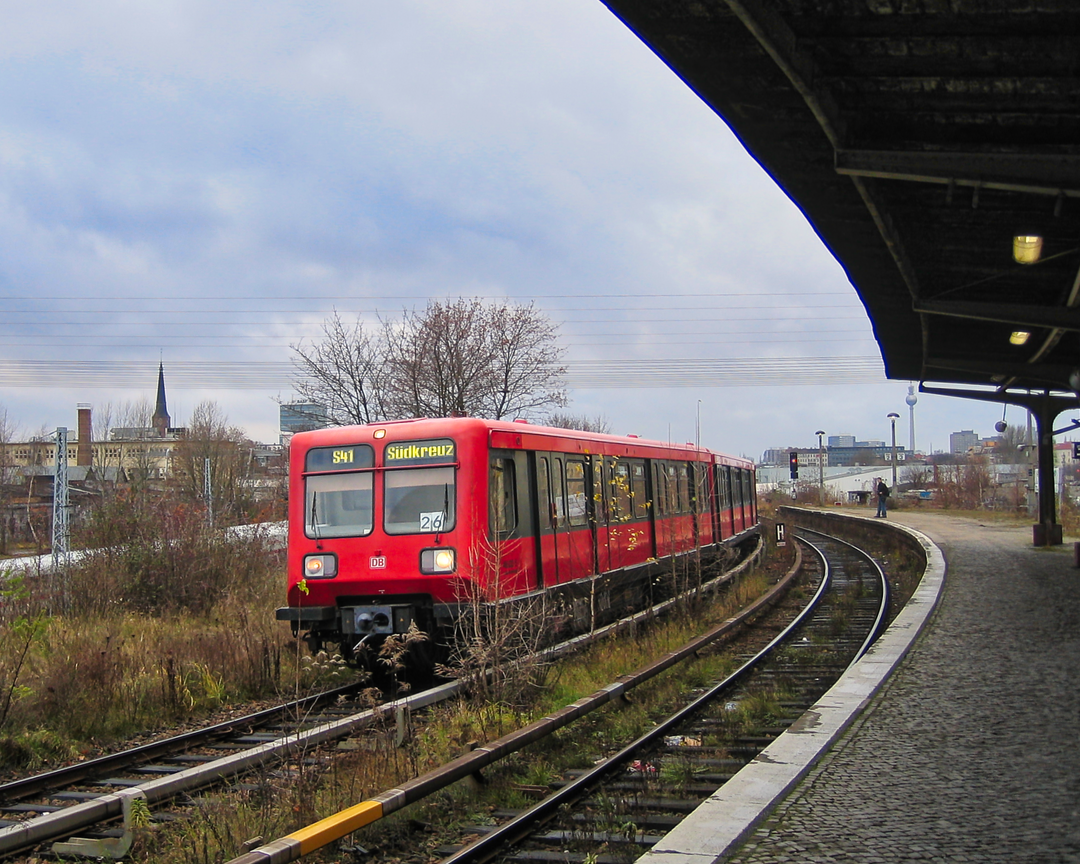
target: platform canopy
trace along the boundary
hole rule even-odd
[[[846,271],[872,321],[889,378],[1058,391],[1080,387],[1080,53],[1080,0],[603,0],[608,6],[726,121],[753,156],[799,206]],[[1042,238],[1038,262],[1016,263],[1015,237]]]

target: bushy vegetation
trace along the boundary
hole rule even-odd
[[[195,820],[164,828],[144,845],[144,862],[199,864],[235,856],[246,839],[260,835],[267,842],[399,784],[567,705],[679,646],[736,611],[767,588],[768,581],[761,573],[746,577],[721,599],[701,604],[667,620],[644,623],[631,634],[593,644],[580,655],[543,667],[533,666],[503,682],[498,699],[458,700],[431,707],[424,725],[399,744],[394,718],[387,717],[350,741],[349,750],[324,769],[310,768],[302,757],[290,762],[295,775],[287,781],[278,773],[247,781],[248,791],[216,798],[201,808]],[[570,767],[586,767],[615,741],[620,746],[652,726],[656,717],[684,701],[686,691],[731,670],[733,658],[705,654],[689,668],[680,666],[635,689],[632,700],[605,708],[540,743],[483,770],[483,781],[456,783],[424,802],[370,825],[353,838],[371,855],[411,859],[438,847],[444,830],[453,835],[454,823],[482,822],[491,810],[526,805],[529,787],[542,786]],[[339,851],[328,851],[322,860],[350,860]]]
[[[340,672],[339,665],[299,663],[299,645],[272,614],[283,593],[282,556],[258,530],[243,537],[211,527],[200,507],[145,490],[118,492],[93,510],[75,545],[91,550],[68,568],[15,575],[0,571],[0,766],[28,766],[91,751],[117,738],[175,723],[178,719],[210,713],[236,700],[283,698]]]

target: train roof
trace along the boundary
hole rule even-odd
[[[376,429],[386,429],[389,439],[398,440],[403,436],[438,437],[487,430],[493,446],[510,449],[573,449],[588,453],[591,448],[608,455],[626,455],[631,450],[655,451],[658,458],[691,458],[707,454],[720,463],[742,467],[753,467],[751,460],[719,453],[691,443],[664,442],[630,435],[624,436],[537,425],[520,420],[508,421],[469,417],[465,418],[417,418],[375,423],[359,426],[344,426],[296,433],[291,440],[306,447],[335,445],[353,436],[372,437]]]

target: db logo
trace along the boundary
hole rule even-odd
[[[369,564],[370,569],[385,569],[387,560],[385,556],[371,556]]]

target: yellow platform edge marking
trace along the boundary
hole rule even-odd
[[[286,838],[300,842],[301,854],[305,855],[355,830],[380,819],[383,815],[383,803],[376,801],[365,801],[290,834]]]

